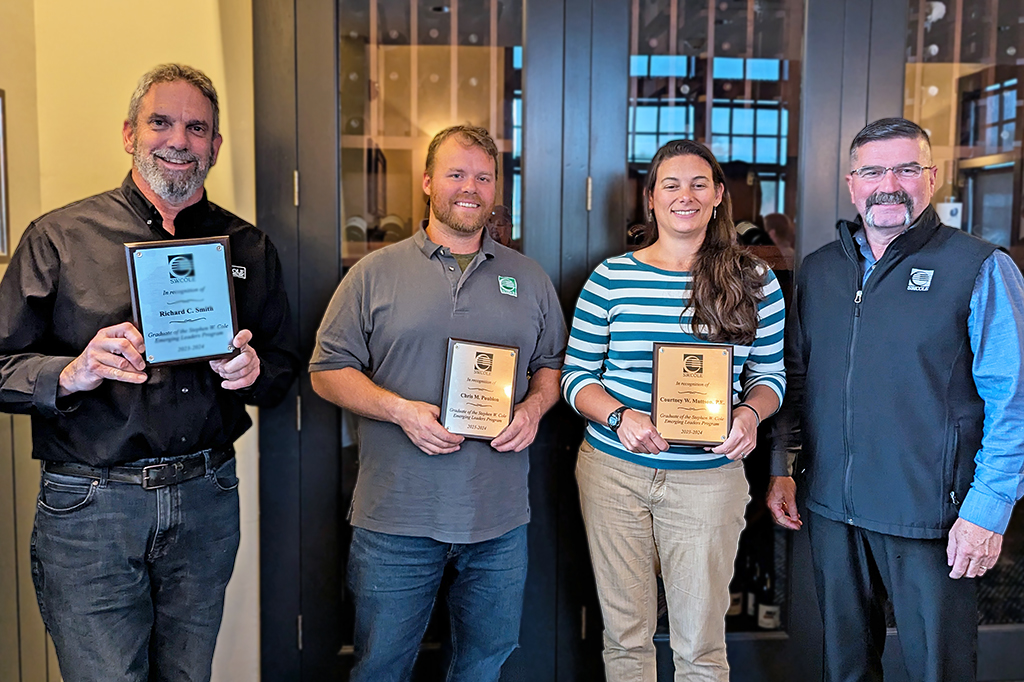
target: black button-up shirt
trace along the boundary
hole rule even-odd
[[[144,458],[183,455],[205,449],[229,447],[251,424],[244,405],[272,406],[283,398],[295,375],[299,361],[276,249],[264,233],[204,198],[176,215],[174,236],[163,230],[160,213],[140,192],[129,173],[121,188],[88,198],[42,216],[28,227],[0,284],[0,410],[32,415],[33,456],[42,460],[79,462],[95,466],[111,466]],[[229,236],[233,266],[240,266],[233,279],[239,327],[253,332],[251,344],[261,360],[261,374],[252,386],[235,392],[220,388],[221,378],[204,362],[145,369],[149,378],[141,386],[107,379],[97,389],[57,399],[59,372],[83,351],[99,329],[133,320],[124,242]]]

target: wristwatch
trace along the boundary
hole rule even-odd
[[[609,428],[614,432],[616,432],[622,422],[622,416],[625,411],[631,409],[624,405],[610,413],[606,420]]]

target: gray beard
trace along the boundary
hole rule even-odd
[[[166,150],[146,154],[137,147],[133,154],[135,166],[140,174],[157,196],[171,204],[180,204],[192,197],[203,185],[212,164],[212,156],[204,160],[191,152]],[[192,168],[178,172],[166,170],[157,164],[156,155],[165,160],[192,161],[196,162]]]
[[[875,221],[873,208],[877,205],[895,205],[902,204],[905,208],[905,215],[902,227],[909,227],[911,223],[912,212],[913,208],[913,199],[904,190],[899,190],[891,193],[881,192],[875,192],[869,196],[866,202],[866,208],[863,222],[872,228],[879,228]],[[888,227],[898,227],[896,226],[885,226]]]

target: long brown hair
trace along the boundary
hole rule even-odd
[[[763,298],[761,292],[767,267],[764,262],[738,245],[731,213],[731,202],[722,169],[712,153],[704,145],[692,140],[675,140],[667,143],[658,150],[650,164],[644,191],[646,221],[641,249],[658,240],[658,225],[649,204],[656,185],[659,166],[669,158],[686,155],[698,156],[710,165],[714,187],[723,189],[723,199],[708,224],[703,242],[697,253],[692,267],[693,287],[689,302],[680,319],[690,310],[692,334],[707,341],[750,345],[754,342],[758,326],[758,305]]]

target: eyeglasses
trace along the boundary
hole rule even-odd
[[[920,178],[926,168],[916,163],[900,164],[894,167],[870,166],[864,166],[850,172],[857,175],[860,179],[870,181],[880,181],[888,171],[892,171],[895,177],[899,180],[908,180]]]

